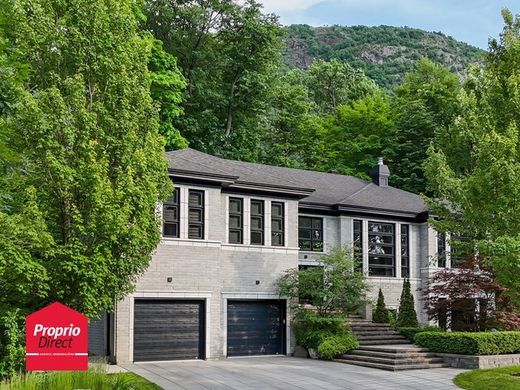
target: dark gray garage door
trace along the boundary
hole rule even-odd
[[[154,300],[146,299],[140,300],[136,299],[134,313],[134,361],[174,360],[179,359],[204,359],[204,301],[172,300]]]
[[[264,300],[260,301],[228,301],[227,312],[227,356],[269,355],[285,353],[285,301],[281,300]]]

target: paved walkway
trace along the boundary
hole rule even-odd
[[[251,389],[310,390],[368,389],[373,390],[441,390],[458,389],[451,381],[462,370],[446,368],[393,372],[345,364],[298,358],[280,357],[257,357],[253,358],[238,358],[208,361],[192,361],[153,363],[141,363],[121,366],[144,377],[167,390],[174,389],[190,390],[194,389],[241,390]]]

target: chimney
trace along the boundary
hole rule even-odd
[[[390,172],[388,166],[384,164],[383,159],[384,158],[380,157],[379,156],[377,164],[372,171],[372,172],[371,176],[374,183],[381,187],[388,186],[388,177],[390,176]]]

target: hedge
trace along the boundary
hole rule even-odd
[[[427,348],[433,352],[472,355],[492,355],[516,353],[520,353],[520,331],[504,331],[502,332],[478,332],[474,333],[464,332],[452,332],[448,333],[430,332],[425,332],[417,334],[414,339],[415,343],[422,347]]]
[[[444,330],[438,327],[432,326],[426,326],[424,327],[396,327],[397,331],[403,335],[411,341],[415,341],[415,336],[420,333],[427,332],[444,332]]]

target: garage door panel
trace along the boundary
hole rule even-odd
[[[135,300],[134,319],[134,361],[189,359],[203,358],[204,332],[204,301],[164,300]]]
[[[267,355],[284,353],[285,343],[285,301],[228,301],[228,311],[227,326],[228,330],[227,347],[227,356]]]

